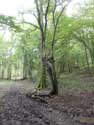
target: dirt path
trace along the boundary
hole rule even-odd
[[[26,84],[22,84],[21,82],[15,82],[15,84],[13,83],[12,85],[12,83],[5,85],[0,85],[0,125],[79,125],[79,124],[74,122],[67,116],[62,112],[61,112],[58,110],[56,110],[47,103],[48,104],[46,104],[34,99],[29,98],[28,99],[24,93],[25,92],[29,90],[30,90],[30,87],[28,87],[28,90],[26,90]]]

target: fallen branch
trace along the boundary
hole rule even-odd
[[[48,101],[42,97],[38,96],[32,96],[32,99],[36,99],[36,100],[41,102],[42,103],[46,103],[47,105]]]
[[[40,96],[29,93],[27,93],[26,96],[27,97],[31,99],[34,99],[41,102],[42,103],[48,103],[47,100],[42,97],[40,97]]]

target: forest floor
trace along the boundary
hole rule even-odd
[[[0,125],[94,125],[94,77],[91,77],[86,75],[82,75],[76,78],[68,76],[67,81],[64,82],[68,84],[67,85],[63,84],[63,89],[61,86],[62,92],[63,90],[62,95],[60,92],[60,95],[56,96],[42,98],[46,100],[46,102],[43,102],[39,99],[35,99],[31,97],[27,97],[26,94],[26,93],[31,92],[34,88],[34,84],[32,84],[28,81],[1,81],[0,84]],[[68,82],[69,79],[69,81],[73,83],[72,85],[70,86]],[[76,79],[74,83],[72,82],[74,80],[72,79]],[[73,84],[75,83],[77,87]],[[78,81],[80,81],[79,83],[78,85]],[[65,80],[64,78],[63,81]],[[71,81],[70,79],[71,77]]]

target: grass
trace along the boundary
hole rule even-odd
[[[6,80],[0,79],[0,85],[5,85],[3,86],[8,85],[10,85],[16,83],[14,81],[10,80]]]
[[[82,74],[83,75],[79,74],[81,75],[74,73],[70,73],[72,74],[63,74],[61,77],[59,82],[60,84],[59,83],[59,88],[61,92],[65,90],[71,91],[69,90],[75,91],[73,90],[80,91],[94,91],[94,80],[93,82],[89,81],[84,81],[84,78],[86,78],[90,79],[90,77],[86,75],[86,76]]]

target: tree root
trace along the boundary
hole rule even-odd
[[[42,96],[30,93],[27,93],[26,96],[27,97],[31,99],[34,99],[41,102],[42,103],[46,103],[47,104],[48,103],[46,99],[45,100],[44,96]]]

